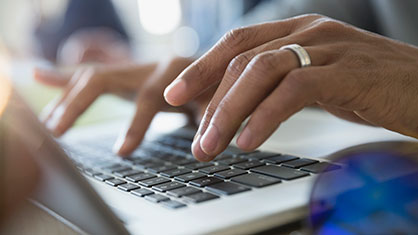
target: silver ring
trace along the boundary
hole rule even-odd
[[[288,44],[290,45],[286,45],[280,48],[280,50],[289,50],[295,53],[299,60],[301,68],[307,67],[311,66],[311,59],[307,51],[301,46],[297,44]]]

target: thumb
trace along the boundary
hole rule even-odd
[[[71,76],[67,75],[65,75],[55,70],[49,70],[45,69],[35,68],[33,73],[35,80],[43,84],[50,86],[59,87],[63,87],[67,85],[71,78]]]

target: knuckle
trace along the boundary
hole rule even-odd
[[[228,96],[225,96],[218,106],[217,105],[216,115],[220,115],[224,117],[222,120],[228,120],[230,121],[235,119],[237,117],[235,116],[231,113],[231,107],[233,107],[235,106],[232,101]]]
[[[216,111],[217,107],[216,105],[212,104],[208,105],[208,106],[205,111],[205,115],[204,115],[205,117],[203,121],[204,121],[208,122],[205,124],[209,124],[211,118],[212,118]]]
[[[230,76],[238,77],[244,70],[249,63],[250,63],[252,56],[249,55],[249,53],[244,53],[235,57],[229,64],[226,73],[232,75]]]
[[[342,23],[333,19],[325,17],[321,17],[313,22],[314,28],[313,26],[313,30],[317,33],[330,35],[328,34],[331,34],[340,33],[345,27],[346,26]]]
[[[250,28],[243,27],[241,28],[234,29],[225,34],[221,41],[223,45],[230,49],[234,51],[239,50],[239,49],[243,43],[251,37],[251,32]]]
[[[277,109],[273,106],[269,105],[264,102],[263,102],[257,107],[258,111],[258,115],[262,116],[260,120],[276,120],[278,116],[277,113]]]
[[[273,53],[269,52],[264,52],[255,56],[251,62],[251,67],[255,68],[256,69],[268,71],[274,71],[276,68],[277,67],[275,55]]]
[[[315,21],[315,20],[327,18],[326,16],[316,13],[307,13],[309,14],[304,14],[296,17],[296,18],[309,21]]]
[[[302,69],[297,69],[292,71],[291,71],[286,77],[284,81],[285,89],[286,87],[288,91],[293,93],[297,92],[299,93],[309,87],[310,87],[309,80],[306,74]]]

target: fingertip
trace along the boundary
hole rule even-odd
[[[253,140],[251,130],[247,127],[246,126],[242,132],[241,132],[236,141],[236,143],[240,149],[245,150],[245,151],[250,150],[254,148],[252,145],[253,145]]]
[[[131,138],[126,137],[128,138],[122,139],[118,144],[118,140],[115,144],[113,149],[116,154],[122,157],[126,157],[127,156],[132,152],[134,148],[133,145]]]
[[[202,149],[200,145],[201,136],[199,134],[195,139],[192,144],[192,152],[195,158],[199,161],[204,162],[208,162],[214,159],[214,157],[212,156],[207,155]]]
[[[170,84],[164,91],[164,97],[167,103],[174,106],[179,106],[185,104],[182,100],[183,96],[187,93],[187,86],[185,81],[179,78],[178,78]]]

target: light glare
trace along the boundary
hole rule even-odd
[[[179,0],[138,0],[139,13],[140,21],[144,29],[148,32],[154,34],[160,35],[167,34],[173,31],[180,25],[181,19],[181,6]]]

